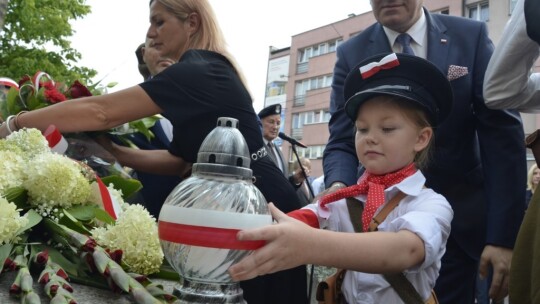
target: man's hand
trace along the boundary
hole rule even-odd
[[[487,245],[483,250],[480,261],[479,270],[480,277],[484,279],[488,277],[490,267],[492,270],[493,276],[491,285],[489,291],[489,297],[496,301],[503,300],[508,295],[509,275],[511,265],[512,253],[513,253],[512,249]]]

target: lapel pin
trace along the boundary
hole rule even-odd
[[[440,40],[442,44],[446,44],[447,43],[447,39],[442,39]]]

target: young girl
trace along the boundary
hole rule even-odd
[[[426,165],[433,136],[433,130],[450,112],[452,101],[452,91],[447,79],[435,66],[422,58],[401,54],[377,55],[364,61],[347,76],[344,88],[346,100],[345,111],[354,123],[356,130],[355,144],[358,157],[365,169],[357,184],[324,197],[316,203],[285,215],[271,205],[271,211],[278,224],[262,228],[239,232],[238,238],[242,240],[267,240],[266,245],[229,269],[234,280],[242,280],[304,264],[314,264],[348,269],[342,285],[342,290],[346,303],[402,303],[400,297],[381,274],[403,272],[423,299],[427,300],[438,276],[441,258],[444,253],[453,214],[451,207],[445,198],[424,186],[425,178],[419,169]],[[364,206],[362,217],[363,232],[367,232],[372,218],[399,192],[406,194],[397,207],[390,212],[375,232],[355,233],[344,197],[356,197]],[[325,229],[313,229],[308,226]]]

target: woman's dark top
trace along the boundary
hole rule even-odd
[[[178,156],[190,163],[196,162],[198,150],[204,139],[216,126],[218,117],[231,117],[239,120],[239,129],[246,141],[251,155],[264,146],[261,131],[253,106],[251,98],[232,66],[224,56],[213,52],[201,50],[190,50],[185,53],[177,64],[171,66],[150,80],[139,84],[152,99],[163,111],[163,115],[170,120],[173,126],[173,138],[169,150],[171,154]],[[256,185],[266,198],[268,202],[273,202],[282,212],[288,212],[300,208],[294,189],[276,166],[272,162],[268,156],[251,163],[251,168],[256,179]]]
[[[196,162],[198,150],[204,139],[216,126],[218,117],[231,117],[239,120],[239,129],[247,143],[251,155],[264,146],[260,126],[249,94],[230,62],[223,56],[214,52],[202,50],[189,50],[182,57],[179,62],[169,67],[151,79],[139,85],[162,110],[164,116],[170,120],[173,126],[173,139],[169,149],[170,153],[192,163]],[[242,282],[245,298],[250,304],[267,303],[307,303],[305,265],[290,271],[285,271]],[[294,188],[268,156],[251,162],[251,168],[256,179],[255,184],[268,201],[273,203],[282,211],[286,213],[301,207]]]

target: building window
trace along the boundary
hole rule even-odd
[[[485,22],[489,21],[489,3],[487,2],[480,2],[475,4],[468,6],[468,15],[470,19],[472,19]]]
[[[331,52],[335,52],[337,47],[343,41],[341,38],[333,40],[314,45],[298,50],[298,64],[304,63],[309,61],[309,58],[326,54]]]
[[[332,82],[332,75],[325,75],[323,76],[315,77],[295,82],[295,99],[306,95],[307,91],[312,90],[330,87]]]
[[[443,8],[445,9],[435,10],[437,11],[432,11],[432,13],[441,14],[449,15],[449,9],[447,8]]]
[[[297,150],[299,157],[304,157],[310,159],[321,159],[323,156],[325,145],[315,145],[313,146],[309,146],[306,148],[297,147]],[[289,161],[292,162],[296,160],[296,156],[292,152],[292,148],[289,152]]]
[[[319,110],[302,112],[292,114],[292,130],[298,129],[302,129],[304,125],[308,124],[323,123],[328,123],[330,119],[330,114],[328,109],[323,109]]]

